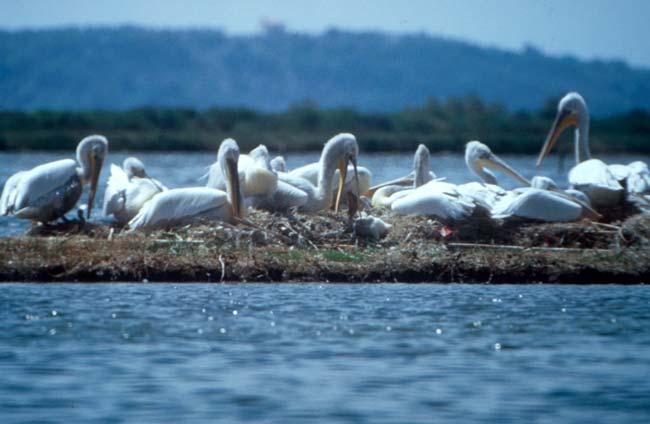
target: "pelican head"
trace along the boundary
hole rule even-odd
[[[531,187],[540,189],[545,190],[558,190],[559,188],[555,182],[551,178],[544,176],[534,176],[531,180]]]
[[[238,163],[240,151],[237,142],[233,139],[230,138],[223,140],[219,148],[217,160],[223,174],[226,178],[226,190],[228,194],[232,210],[232,216],[236,218],[244,218],[245,213],[239,178],[238,167]]]
[[[429,171],[430,167],[429,163],[430,157],[430,151],[424,144],[420,144],[416,150],[414,157],[414,187],[416,188],[426,183],[432,179],[432,177]]]
[[[277,156],[271,160],[270,164],[272,169],[276,172],[287,172],[286,169],[287,169],[285,160],[283,156]]]
[[[98,182],[103,163],[108,151],[108,141],[104,136],[98,135],[93,135],[85,137],[78,145],[76,152],[77,160],[81,167],[81,173],[83,184],[90,183],[90,188],[87,207],[87,218],[90,217],[97,189]]]
[[[471,141],[466,145],[465,156],[465,160],[468,168],[488,184],[496,184],[497,182],[495,177],[490,170],[494,171],[501,172],[528,186],[530,185],[530,182],[513,169],[497,156],[493,154],[488,146],[478,141]]]
[[[146,178],[147,175],[144,164],[138,159],[134,157],[129,157],[124,160],[123,164],[123,168],[129,180],[134,177],[142,178]]]
[[[330,167],[332,161],[334,161],[337,169],[339,170],[339,183],[334,206],[335,211],[338,212],[347,176],[347,171],[349,162],[353,167],[355,180],[357,188],[357,193],[359,193],[359,183],[357,167],[358,149],[358,145],[355,136],[349,133],[342,133],[333,137],[325,144],[321,158],[321,169],[325,169]],[[331,179],[331,175],[328,177]]]
[[[550,152],[557,140],[564,130],[572,126],[579,128],[584,128],[585,132],[589,122],[589,115],[586,103],[582,96],[576,92],[570,92],[561,99],[558,105],[556,116],[541,151],[535,166],[539,167],[544,159]],[[577,154],[581,153],[577,150]],[[587,151],[585,154],[589,156]]]

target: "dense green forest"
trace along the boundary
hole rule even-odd
[[[376,114],[359,112],[349,109],[321,109],[310,103],[298,104],[281,113],[265,113],[248,109],[213,108],[201,111],[186,109],[143,108],[126,111],[67,112],[63,111],[0,112],[0,148],[5,150],[54,149],[73,149],[80,138],[91,133],[101,133],[109,138],[112,150],[214,150],[223,138],[234,137],[245,150],[262,143],[277,151],[317,150],[332,135],[339,132],[351,132],[356,135],[363,151],[413,150],[419,143],[424,143],[433,151],[461,151],[468,140],[477,139],[489,144],[495,151],[505,153],[536,153],[541,146],[555,115],[557,99],[550,99],[543,108],[534,112],[523,111],[511,113],[498,104],[487,104],[475,96],[443,102],[431,100],[421,107],[409,108],[397,113]],[[650,112],[639,110],[606,118],[592,119],[591,144],[594,151],[650,153]],[[570,143],[559,143],[565,151],[570,151]]]

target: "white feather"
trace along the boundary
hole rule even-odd
[[[220,190],[204,187],[198,187],[167,190],[156,195],[147,202],[129,223],[130,230],[141,228],[157,228],[181,225],[189,223],[198,218],[203,218],[213,220],[229,220],[232,216],[231,209],[227,193]]]

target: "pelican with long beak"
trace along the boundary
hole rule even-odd
[[[318,171],[315,184],[310,178],[300,176],[304,173],[300,170],[308,171],[305,166],[286,174],[279,174],[279,180],[304,193],[307,197],[306,201],[298,210],[309,213],[327,209],[332,205],[335,211],[339,210],[342,198],[349,180],[352,182],[353,194],[361,192],[357,163],[358,153],[358,145],[354,135],[347,133],[342,133],[331,138],[325,145],[322,151],[320,159],[316,167]],[[338,185],[334,193],[335,175],[338,170]],[[347,205],[351,208],[356,208],[357,205]],[[312,164],[307,167],[313,168]]]
[[[183,188],[169,190],[158,193],[148,201],[128,224],[130,230],[142,229],[170,228],[204,221],[230,221],[235,223],[245,218],[246,210],[240,183],[238,168],[239,148],[236,142],[231,139],[226,139],[221,144],[218,152],[217,161],[219,170],[225,177],[226,191],[205,187]]]
[[[332,199],[340,198],[340,204],[347,201],[349,193],[357,199],[366,194],[369,190],[372,178],[372,174],[370,170],[362,166],[352,163],[352,160],[348,160],[348,163],[344,168],[339,161],[332,175],[332,180],[331,187],[337,187],[332,194]],[[314,188],[320,184],[320,177],[323,163],[322,162],[323,156],[321,156],[321,160],[315,163],[311,163],[295,169],[289,172],[285,175],[279,173],[280,179],[297,178],[308,181]],[[343,133],[332,138],[331,141],[339,137],[345,138],[354,137],[352,134]],[[343,182],[343,188],[339,195],[340,182]],[[336,206],[333,202],[329,207],[336,208]]]
[[[113,215],[118,223],[126,223],[135,217],[144,204],[155,195],[168,189],[163,184],[149,176],[146,171],[143,163],[138,159],[134,157],[129,157],[124,160],[122,168],[112,164],[110,170],[111,173],[108,179],[104,196],[104,203],[103,212],[105,216]]]
[[[76,160],[70,159],[64,159],[40,165],[30,170],[20,172],[12,176],[7,182],[0,198],[0,215],[10,215],[23,219],[28,219],[35,222],[48,223],[62,217],[76,205],[82,194],[84,185],[88,184],[90,188],[86,212],[89,219],[91,214],[99,178],[103,163],[108,151],[108,142],[105,137],[98,135],[92,135],[81,140],[76,149]]]
[[[240,154],[238,161],[238,170],[240,183],[244,197],[257,196],[262,196],[272,192],[277,188],[277,184],[278,178],[276,174],[265,161],[262,150],[266,150],[266,146],[260,145],[246,154]],[[219,162],[211,165],[208,175],[207,187],[218,189],[224,191],[227,185],[227,178]]]
[[[516,171],[491,151],[487,145],[474,140],[466,145],[466,162],[470,170],[482,179],[484,183],[470,183],[459,186],[458,191],[471,198],[477,203],[489,208],[492,217],[497,219],[520,218],[546,222],[566,222],[573,221],[586,217],[598,217],[597,213],[586,203],[554,187],[546,181],[536,180],[538,187],[531,187],[531,182]],[[496,178],[492,171],[503,173],[526,186],[508,191],[498,186]]]
[[[565,129],[575,126],[575,139],[574,143],[576,164],[570,171],[568,176],[569,182],[572,188],[583,192],[587,195],[595,208],[616,206],[624,200],[625,190],[612,171],[619,173],[618,164],[610,167],[600,160],[591,158],[591,154],[589,146],[589,114],[585,100],[578,93],[572,92],[561,99],[555,119],[537,160],[537,167],[539,167]]]

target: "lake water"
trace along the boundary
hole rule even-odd
[[[216,152],[187,153],[179,152],[160,153],[142,152],[118,153],[110,153],[100,177],[100,185],[92,219],[101,219],[101,207],[105,182],[108,177],[110,163],[120,164],[127,156],[134,155],[144,162],[150,175],[158,179],[171,188],[197,186],[206,183],[200,178],[207,172],[207,168],[216,160]],[[385,153],[365,154],[361,152],[359,163],[372,171],[374,183],[380,182],[406,175],[412,170],[412,153]],[[0,186],[3,186],[9,176],[21,170],[25,170],[46,162],[65,158],[73,157],[73,153],[58,152],[56,153],[0,153]],[[449,182],[462,183],[477,180],[467,169],[462,155],[445,153],[441,154],[433,153],[431,159],[431,169],[440,177],[446,177]],[[568,157],[564,165],[560,166],[556,155],[546,160],[538,174],[549,176],[562,185],[566,185],[566,176],[572,160]],[[530,178],[538,173],[534,165],[536,156],[522,156],[502,155],[504,159],[523,175]],[[0,217],[0,236],[21,234],[26,230],[28,223],[12,218]],[[319,152],[299,154],[286,154],[285,159],[290,170],[308,163],[318,161]],[[650,157],[623,155],[601,157],[609,163],[628,163],[635,160],[650,162]],[[516,185],[506,177],[501,177],[499,181],[504,187],[511,188]]]
[[[650,423],[650,290],[643,286],[329,285],[248,285],[60,284],[28,285],[10,284],[0,286],[0,419],[1,423],[240,422],[413,423],[447,422],[554,423]]]

